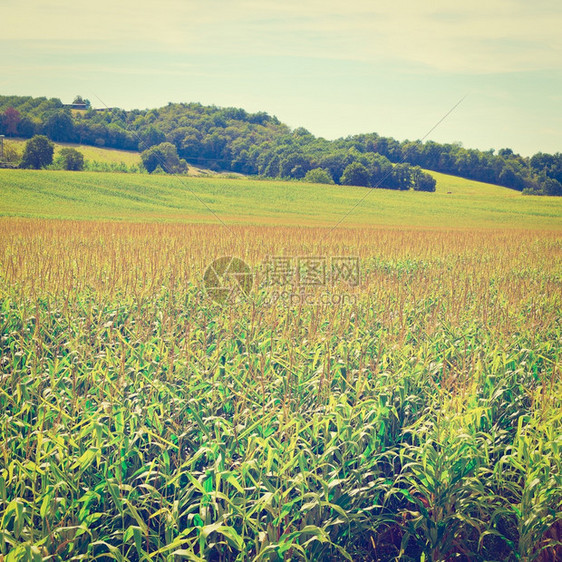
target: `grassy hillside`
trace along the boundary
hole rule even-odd
[[[18,216],[52,218],[101,219],[140,221],[216,222],[215,214],[226,222],[245,224],[270,224],[333,225],[349,213],[343,224],[438,227],[484,227],[561,228],[562,198],[523,196],[518,192],[496,186],[436,173],[437,193],[402,192],[380,189],[318,185],[295,182],[267,181],[219,178],[186,178],[128,174],[16,170],[0,170],[0,216]]]
[[[123,164],[128,167],[133,166],[140,166],[141,162],[140,152],[136,151],[123,150],[70,143],[60,143],[54,142],[55,148],[55,158],[62,148],[69,147],[79,150],[84,156],[86,162],[95,162],[103,164],[116,165]],[[27,139],[20,139],[4,138],[4,144],[6,148],[13,148],[22,156]],[[213,176],[220,175],[218,172],[190,164],[188,170],[188,175],[197,177],[209,175]]]
[[[113,149],[68,143],[54,143],[55,147],[55,156],[63,147],[71,147],[80,151],[84,156],[85,160],[95,161],[107,163],[114,163],[118,164],[122,162],[128,166],[133,165],[137,165],[141,163],[140,153],[135,151],[130,151]],[[23,153],[24,147],[28,139],[4,139],[5,146],[13,146],[18,152]]]

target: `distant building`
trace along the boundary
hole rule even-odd
[[[85,103],[74,103],[70,104],[63,104],[63,107],[75,110],[87,110],[88,108],[87,104]]]
[[[82,96],[76,96],[71,104],[64,104],[64,107],[67,108],[74,110],[87,110],[91,108],[91,104],[90,104],[89,100],[82,98]]]
[[[63,107],[73,110],[92,110],[96,112],[112,111],[118,108],[112,108],[114,107],[93,108],[85,103],[73,103],[71,104],[63,104]]]

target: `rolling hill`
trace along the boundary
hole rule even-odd
[[[280,179],[302,179],[309,172],[322,170],[337,184],[344,184],[377,186],[382,179],[389,178],[386,187],[432,191],[431,178],[421,173],[422,168],[541,195],[562,195],[562,155],[537,153],[531,157],[524,157],[507,148],[483,151],[463,147],[461,143],[440,144],[430,140],[398,140],[371,132],[357,134],[333,140],[317,137],[303,127],[292,128],[265,112],[249,113],[242,108],[207,106],[197,103],[170,103],[164,107],[141,110],[108,109],[73,112],[58,99],[34,98],[27,96],[0,96],[0,135],[29,138],[36,134],[44,134],[54,141],[126,150],[144,150],[165,142],[173,144],[179,156],[193,166]],[[344,174],[349,166],[360,166],[361,179]]]
[[[518,192],[497,186],[432,172],[437,181],[436,193],[321,185],[300,182],[262,181],[247,178],[203,177],[187,177],[161,175],[19,170],[0,170],[0,216],[96,220],[190,222],[224,222],[236,224],[269,224],[331,226],[341,222],[345,225],[362,225],[440,227],[528,228],[561,229],[562,198],[525,196]]]

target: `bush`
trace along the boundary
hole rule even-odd
[[[6,142],[6,138],[4,141],[3,156],[3,161],[7,163],[13,164],[15,165],[20,163],[22,158],[22,153],[16,149],[16,145]]]
[[[57,156],[56,161],[57,165],[61,168],[65,170],[74,171],[82,171],[84,168],[84,157],[82,153],[77,150],[73,148],[63,148]]]
[[[102,162],[95,160],[85,160],[84,170],[92,172],[102,172],[125,173],[146,173],[146,169],[141,165],[132,164],[128,166],[125,162]]]

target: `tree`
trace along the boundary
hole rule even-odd
[[[393,166],[392,172],[389,177],[387,183],[389,187],[393,189],[406,190],[410,189],[412,186],[412,168],[409,164],[405,163],[398,163]]]
[[[552,178],[562,184],[562,154],[558,153],[553,155],[549,154],[544,154],[539,152],[530,159],[530,165],[535,172],[539,174],[544,173],[546,177]]]
[[[320,157],[319,166],[327,170],[333,178],[336,183],[341,183],[341,178],[346,167],[354,160],[347,150],[338,150],[336,151],[332,151]]]
[[[548,177],[543,180],[544,190],[545,194],[553,196],[562,196],[562,184],[558,181],[554,179]]]
[[[46,121],[43,128],[44,133],[51,139],[55,141],[67,142],[74,140],[74,123],[70,115],[66,111],[62,110],[51,115]]]
[[[185,160],[179,158],[176,147],[167,141],[158,145],[149,148],[141,153],[141,159],[146,170],[150,173],[155,171],[159,167],[167,173],[183,173],[187,172],[187,164]]]
[[[402,159],[406,162],[412,164],[416,164],[420,162],[420,158],[423,151],[423,146],[421,141],[417,141],[413,142],[409,141],[405,141],[402,145],[401,149],[402,151]]]
[[[263,168],[263,176],[274,178],[280,176],[280,156],[270,151],[264,154],[263,160],[265,164]]]
[[[369,186],[369,173],[366,167],[358,162],[353,162],[346,167],[341,178],[341,184],[345,185],[364,186],[366,187]]]
[[[435,192],[436,186],[436,181],[434,177],[429,174],[421,170],[419,166],[413,167],[413,185],[415,191]]]
[[[45,135],[36,135],[28,141],[27,141],[20,167],[25,168],[32,168],[39,169],[51,164],[53,161],[54,146]]]
[[[301,179],[306,175],[306,173],[311,167],[309,159],[303,154],[299,152],[288,152],[280,160],[279,174],[281,177]]]
[[[139,150],[146,150],[153,146],[163,143],[166,139],[165,135],[159,130],[152,126],[150,126],[141,133],[141,140],[138,145]]]
[[[369,185],[373,187],[383,187],[386,179],[392,173],[392,165],[386,157],[379,154],[372,153],[368,153],[363,155],[360,161],[367,169],[369,174]]]
[[[82,153],[77,150],[73,148],[62,148],[57,157],[57,162],[64,170],[75,171],[82,171],[84,167],[84,157]]]
[[[19,122],[17,128],[17,135],[25,138],[29,138],[33,137],[36,133],[38,129],[35,122],[29,118],[24,116]]]
[[[21,119],[20,112],[16,109],[12,107],[8,107],[4,112],[2,116],[2,123],[5,134],[9,136],[16,136],[18,131],[18,126]]]
[[[515,168],[514,164],[511,162],[507,162],[504,166],[499,175],[498,179],[498,183],[501,185],[518,190],[522,190],[525,186],[523,178],[521,176]],[[504,150],[509,150],[507,149],[501,149]]]
[[[317,168],[308,171],[305,176],[304,179],[305,182],[313,183],[326,184],[334,184],[334,181],[328,171],[322,168]]]

